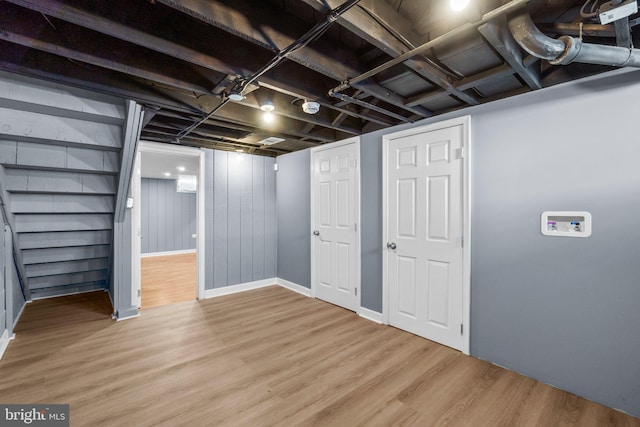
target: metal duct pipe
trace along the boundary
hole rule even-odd
[[[640,67],[640,49],[585,43],[580,39],[568,36],[563,36],[557,39],[546,36],[536,27],[528,13],[520,13],[508,21],[509,28],[518,44],[531,55],[547,60],[554,65],[566,65],[575,62],[623,67],[627,66]]]

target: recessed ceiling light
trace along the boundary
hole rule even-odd
[[[263,120],[267,123],[272,123],[275,119],[275,117],[272,112],[266,111],[263,114]]]
[[[183,166],[178,166],[177,169],[178,171],[183,172],[187,169]]]
[[[171,175],[172,174],[168,172],[165,172],[162,174],[166,177],[170,177]]]
[[[269,112],[274,111],[275,108],[272,102],[271,101],[267,101],[260,106],[262,107],[260,107],[262,111]]]
[[[228,98],[231,100],[237,102],[244,100],[245,97],[244,96],[241,91],[237,90],[238,89],[234,89],[229,93]]]
[[[450,0],[450,6],[452,10],[457,11],[461,11],[466,8],[469,4],[471,0]]]
[[[236,149],[235,151],[238,153],[242,153],[245,151],[242,149]]]

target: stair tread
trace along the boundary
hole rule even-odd
[[[86,174],[109,175],[117,175],[120,171],[111,171],[88,169],[84,169],[61,167],[41,166],[33,165],[29,165],[9,163],[0,163],[7,169],[32,170],[44,171],[59,172],[65,172]]]

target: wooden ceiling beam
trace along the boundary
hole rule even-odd
[[[230,76],[248,75],[266,63],[272,55],[266,51],[257,51],[254,42],[254,48],[247,54],[244,62],[233,64],[234,60],[228,56],[223,59],[224,52],[228,50],[226,46],[233,44],[233,39],[228,35],[229,40],[223,40],[219,36],[216,44],[212,45],[207,54],[200,52],[167,39],[156,36],[147,32],[98,15],[58,0],[43,2],[36,0],[10,0],[5,3],[11,3],[109,36],[211,70]],[[334,107],[326,97],[318,97],[317,93],[324,95],[335,82],[332,78],[324,81],[318,75],[305,77],[304,68],[299,65],[285,63],[272,72],[261,78],[261,85],[278,92],[292,96],[318,100],[323,107],[337,110],[336,114],[345,113],[358,118],[380,122],[374,117],[370,118],[356,112]],[[195,87],[189,88],[201,92],[220,91],[220,82],[212,83],[211,88]],[[7,11],[6,16],[12,16],[15,11]],[[247,61],[253,61],[253,65],[246,66]],[[46,51],[56,53],[52,47]],[[91,45],[107,44],[98,42]],[[35,17],[36,22],[42,17]]]
[[[354,7],[339,18],[338,23],[394,58],[406,53],[411,49],[407,46],[378,22],[362,7]],[[453,79],[425,59],[416,56],[403,63],[408,67],[421,76],[444,89],[453,96],[470,105],[476,105],[480,103],[475,97],[457,89]],[[328,8],[334,8],[340,4],[341,0],[301,0],[319,11],[326,13]]]
[[[253,43],[271,49],[275,52],[283,49],[291,44],[308,29],[293,22],[287,22],[280,14],[263,2],[253,2],[249,3],[244,0],[235,1],[232,8],[218,1],[202,0],[183,0],[178,2],[173,0],[156,0],[157,2],[173,8]],[[311,45],[293,52],[287,58],[314,70],[339,82],[360,74],[365,70],[354,53],[324,39],[319,39]],[[397,95],[390,95],[388,90],[372,82],[368,82],[365,86],[370,95],[377,97],[388,103],[426,118],[433,114],[419,107],[406,107],[404,101]],[[259,31],[247,18],[249,16],[260,16],[261,26]]]
[[[506,77],[515,73],[515,71],[509,64],[505,64],[474,75],[465,78],[459,81],[456,85],[460,90],[467,90],[480,85]],[[417,94],[407,99],[408,105],[417,105],[438,99],[439,98],[451,95],[446,91],[441,89],[440,90],[430,91],[423,93]]]
[[[345,126],[337,126],[332,124],[332,117],[329,117],[326,111],[321,108],[319,112],[315,114],[308,114],[303,112],[301,106],[292,104],[290,98],[275,93],[262,96],[260,92],[256,91],[245,98],[240,104],[259,110],[264,102],[268,100],[272,102],[275,108],[273,112],[274,115],[290,118],[310,124],[327,128],[353,135],[358,135],[361,133],[360,129],[356,129]]]
[[[0,2],[0,39],[11,43],[46,52],[76,61],[150,80],[173,88],[207,94],[215,82],[209,81],[189,65],[173,64],[166,66],[167,57],[161,58],[144,53],[122,43],[116,46],[105,41],[96,40],[92,43],[87,43],[94,35],[80,28],[69,28],[69,24],[58,23],[55,29],[51,28],[39,14],[22,9]],[[187,81],[182,77],[188,74],[193,80]],[[156,71],[161,67],[157,64],[164,64],[163,72]]]

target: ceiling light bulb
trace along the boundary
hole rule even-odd
[[[244,100],[244,97],[242,93],[238,91],[233,91],[229,93],[228,98],[233,101],[238,102]]]
[[[242,153],[245,151],[242,149],[236,149],[236,152],[238,153]]]
[[[274,111],[275,108],[272,102],[270,101],[268,101],[263,104],[260,107],[262,111],[269,112]]]
[[[168,172],[164,172],[163,174],[165,177],[169,177],[172,175]]]
[[[184,166],[178,166],[177,169],[178,171],[183,172],[186,170]]]
[[[267,111],[266,110],[263,114],[263,118],[264,122],[268,123],[272,123],[274,121],[275,117],[271,112]]]
[[[452,10],[457,11],[461,11],[466,8],[469,4],[471,0],[450,0],[450,6]]]

